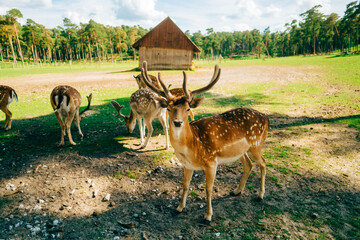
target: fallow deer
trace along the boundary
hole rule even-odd
[[[140,74],[136,76],[132,76],[136,79],[136,81],[139,87],[139,89],[148,88],[148,87],[144,81],[142,75]],[[175,89],[171,89],[170,91],[173,96],[180,97],[184,95],[183,90],[182,88],[173,88]],[[155,76],[148,74],[150,80],[153,85],[157,88],[161,90],[161,87],[158,80]],[[191,109],[190,109],[189,113],[191,120],[194,120],[194,115]],[[169,87],[170,89],[170,84]]]
[[[142,75],[140,74],[136,75],[138,76],[133,75],[134,79],[135,78],[138,85],[139,89],[146,88],[147,88],[147,86],[142,78]],[[153,85],[160,89],[161,89],[161,88],[157,79],[156,76],[150,75],[150,74],[148,75],[150,80]]]
[[[124,105],[120,106],[116,101],[112,100],[111,103],[118,113],[116,116],[123,118],[128,129],[129,133],[132,133],[135,127],[137,119],[140,132],[141,142],[141,149],[146,147],[153,132],[152,121],[157,118],[159,119],[162,125],[165,132],[166,138],[166,149],[169,149],[168,129],[166,109],[161,107],[159,100],[162,98],[148,88],[144,88],[138,90],[131,95],[130,100],[131,111],[129,116],[126,116],[121,113],[121,109],[125,106]],[[148,129],[147,136],[144,142],[145,130],[145,125]]]
[[[3,128],[6,130],[7,130],[11,129],[12,121],[12,114],[9,110],[8,108],[9,106],[13,101],[14,99],[17,103],[18,100],[18,97],[14,89],[8,86],[0,85],[0,108],[5,114],[6,118],[4,123],[2,127]]]
[[[65,128],[67,132],[69,141],[71,145],[76,145],[72,138],[71,131],[71,123],[75,117],[75,121],[74,123],[78,129],[79,134],[83,139],[83,134],[80,127],[80,122],[82,118],[85,111],[89,110],[92,98],[92,94],[87,96],[88,104],[86,108],[79,114],[79,110],[81,103],[81,96],[79,92],[74,88],[70,86],[62,85],[54,88],[51,93],[50,98],[51,104],[57,119],[60,125],[61,129],[61,140],[59,146],[64,146],[64,136],[66,135]]]
[[[188,194],[189,186],[194,170],[204,170],[206,179],[207,211],[205,217],[206,222],[210,222],[213,214],[211,202],[214,181],[218,164],[229,163],[240,159],[243,165],[244,172],[239,184],[231,194],[236,195],[243,193],[246,182],[253,165],[249,156],[260,166],[261,176],[260,191],[258,195],[260,199],[263,199],[265,191],[265,177],[266,167],[265,160],[260,153],[268,132],[269,124],[267,116],[255,110],[247,108],[237,108],[218,115],[211,116],[198,119],[189,123],[187,115],[190,108],[197,108],[203,99],[202,97],[194,98],[198,95],[210,90],[216,84],[219,79],[221,71],[216,64],[214,73],[212,78],[208,85],[202,88],[195,90],[190,93],[187,89],[187,82],[186,73],[183,71],[183,90],[185,95],[181,97],[174,97],[158,76],[163,90],[159,90],[152,85],[148,79],[147,74],[146,62],[143,63],[142,73],[146,84],[154,91],[165,98],[160,101],[162,107],[167,107],[170,123],[169,130],[170,142],[174,149],[176,157],[179,159],[184,167],[184,176],[183,191],[180,203],[177,209],[178,212],[182,212],[186,204],[186,199]]]

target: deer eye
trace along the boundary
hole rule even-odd
[[[190,108],[188,108],[187,111],[190,111]]]
[[[168,107],[167,110],[168,111],[170,112],[171,111]]]

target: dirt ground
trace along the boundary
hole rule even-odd
[[[278,160],[268,159],[265,200],[261,202],[256,201],[260,175],[259,167],[255,165],[248,181],[248,187],[243,195],[234,197],[228,194],[239,183],[243,167],[238,163],[218,167],[213,196],[213,222],[207,226],[202,220],[206,210],[205,177],[202,171],[195,171],[190,190],[197,193],[188,197],[187,206],[180,215],[175,212],[182,189],[183,173],[182,166],[172,154],[173,150],[161,151],[165,145],[164,135],[153,135],[147,148],[140,151],[136,135],[125,139],[123,145],[125,150],[117,153],[107,151],[101,154],[81,153],[71,148],[59,148],[57,153],[44,156],[26,156],[0,162],[0,239],[214,239],[316,239],[320,233],[328,239],[347,238],[347,231],[353,230],[350,225],[335,233],[327,224],[317,225],[306,224],[312,219],[327,219],[354,209],[360,214],[359,202],[360,173],[353,170],[353,166],[359,166],[359,131],[342,124],[332,124],[320,122],[287,127],[286,124],[304,121],[303,112],[295,113],[285,120],[269,112],[273,125],[264,149],[271,149],[277,146],[293,146],[289,162],[300,165],[294,172],[284,173],[272,166]],[[94,72],[87,73],[35,75],[13,79],[1,79],[0,84],[9,84],[23,94],[33,94],[40,91],[50,92],[55,85],[68,84],[80,89],[97,89],[136,86],[134,79],[128,73]],[[319,77],[318,70],[312,68],[268,66],[243,66],[239,67],[224,67],[218,87],[225,84],[276,82],[280,85],[301,79],[307,81]],[[188,74],[190,85],[206,84],[210,79],[213,69],[202,69]],[[166,82],[179,87],[179,74],[163,75]],[[317,162],[309,167],[301,167],[301,159]],[[307,117],[318,117],[319,113],[309,111]],[[306,211],[305,220],[295,218]],[[104,134],[120,130],[106,128]],[[304,148],[313,150],[310,158]],[[82,141],[92,141],[89,136]],[[341,117],[340,113],[330,117]]]

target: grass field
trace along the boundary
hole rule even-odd
[[[235,107],[251,107],[268,114],[271,122],[271,128],[263,153],[267,161],[266,193],[263,203],[254,202],[259,185],[259,169],[255,167],[249,178],[244,196],[235,198],[229,197],[229,192],[239,181],[242,168],[239,163],[219,167],[215,186],[214,207],[214,220],[208,227],[199,223],[205,212],[204,174],[199,172],[194,178],[186,212],[174,217],[169,213],[176,207],[182,181],[182,170],[174,162],[173,150],[163,150],[160,146],[164,141],[159,121],[154,124],[155,131],[148,151],[139,151],[134,147],[139,140],[137,132],[128,136],[124,126],[113,116],[114,112],[109,103],[112,98],[126,106],[124,113],[128,114],[130,110],[128,104],[131,93],[135,91],[134,85],[120,88],[99,88],[92,90],[94,98],[91,114],[82,121],[82,128],[86,138],[81,142],[73,128],[73,136],[77,146],[58,149],[60,130],[49,103],[49,92],[40,92],[25,94],[18,103],[12,103],[10,109],[14,114],[13,129],[9,131],[0,130],[0,223],[0,238],[44,238],[45,234],[40,232],[33,235],[28,231],[13,227],[21,221],[33,224],[36,220],[44,223],[63,218],[61,236],[65,238],[85,238],[108,239],[120,234],[126,239],[138,239],[145,233],[152,239],[164,238],[171,239],[216,239],[360,239],[360,56],[340,57],[333,55],[250,60],[225,60],[221,62],[201,61],[194,63],[199,67],[194,73],[218,63],[224,72],[241,66],[239,74],[249,68],[266,67],[270,69],[291,69],[303,69],[303,75],[296,75],[287,82],[277,78],[272,81],[223,84],[205,95],[205,100],[200,107],[194,110],[196,118],[222,112]],[[129,62],[121,64],[54,66],[19,69],[0,69],[0,83],[32,75],[97,71],[117,71],[132,75],[138,63]],[[112,207],[85,197],[89,190],[83,186],[88,176],[101,184],[101,188],[111,192],[116,205]],[[29,187],[22,193],[7,195],[6,184],[21,181],[27,183]],[[47,206],[38,212],[19,208],[19,199],[25,205],[33,206],[43,194]],[[76,199],[65,192],[60,185],[73,184],[69,181],[78,183]],[[126,231],[116,223],[123,219],[136,222],[137,227]],[[73,210],[57,211],[62,203],[73,206]],[[138,218],[132,216],[140,211],[144,211],[148,214]],[[180,71],[167,71],[165,75],[180,75]],[[84,88],[79,90],[84,98],[90,91]],[[37,185],[41,186],[36,193],[28,189]],[[158,174],[154,174],[160,165],[164,169]],[[54,200],[46,200],[52,194],[58,197]],[[0,113],[0,124],[4,122],[4,115]],[[129,195],[136,196],[136,200],[129,200]],[[69,184],[60,179],[65,175]],[[55,182],[51,187],[43,182]],[[93,208],[99,213],[94,218]],[[148,171],[153,171],[154,175],[149,176]],[[128,187],[141,182],[137,187]],[[87,106],[84,100],[82,108]],[[45,164],[48,170],[42,170]]]

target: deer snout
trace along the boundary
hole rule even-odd
[[[178,121],[174,120],[173,123],[175,127],[181,127],[183,125],[183,121],[179,120],[181,121]]]

